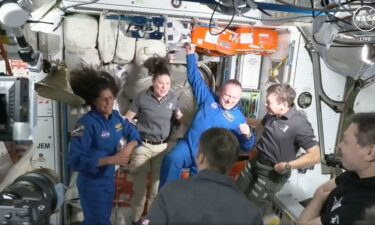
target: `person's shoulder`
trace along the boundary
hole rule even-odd
[[[177,94],[172,90],[171,89],[168,93],[168,101],[172,101],[177,102],[178,98]]]
[[[241,109],[239,105],[236,106],[231,110],[234,114],[237,120],[241,122],[244,121],[246,121],[246,118]]]
[[[123,118],[120,114],[118,110],[114,109],[112,111],[112,115],[116,117],[119,117]]]
[[[90,129],[88,130],[94,129],[95,125],[96,127],[97,122],[92,112],[93,111],[89,111],[77,120],[74,126],[74,128],[72,132],[81,131],[82,131],[85,129]]]
[[[293,109],[292,107],[293,112],[291,117],[292,117],[294,121],[298,120],[299,121],[308,121],[307,113],[306,112],[302,110],[298,110],[294,107]]]
[[[140,92],[139,93],[140,98],[141,96],[145,96],[149,94],[150,92],[150,96],[152,92],[150,88],[151,87],[148,87],[146,88]]]
[[[343,182],[350,181],[359,180],[359,179],[358,175],[354,172],[348,171],[346,171],[344,172],[335,178],[336,185],[337,184],[339,184]]]
[[[119,111],[114,109],[112,112],[112,115],[117,122],[122,122],[129,123],[129,121],[122,116]]]
[[[86,124],[90,124],[94,122],[94,117],[95,119],[93,111],[90,111],[88,112],[78,119],[77,123]]]
[[[170,98],[174,98],[177,97],[176,93],[171,89],[170,91],[169,89],[168,95]]]

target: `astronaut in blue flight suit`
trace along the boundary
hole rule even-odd
[[[187,56],[187,60],[188,80],[192,89],[196,102],[198,106],[198,110],[187,133],[165,157],[162,164],[159,189],[167,182],[179,179],[183,168],[190,168],[190,175],[197,174],[195,159],[197,152],[199,139],[202,133],[209,128],[216,127],[225,128],[233,132],[236,136],[241,144],[243,151],[250,151],[255,142],[255,135],[251,135],[250,129],[246,122],[246,119],[240,110],[238,104],[242,94],[242,88],[240,83],[235,80],[231,80],[227,81],[220,93],[218,97],[207,87],[200,74],[197,66],[195,54],[195,46],[186,44],[185,48]]]
[[[77,183],[80,199],[81,206],[83,211],[84,217],[83,225],[110,225],[110,218],[114,193],[114,183],[115,165],[124,165],[128,163],[131,153],[138,144],[141,143],[139,134],[135,127],[121,116],[117,110],[112,110],[115,98],[118,92],[118,88],[113,77],[107,73],[87,68],[71,72],[71,81],[72,87],[75,93],[83,98],[87,103],[91,105],[91,110],[79,119],[74,130],[71,133],[69,159],[69,164],[72,169],[79,172]],[[119,143],[122,138],[127,139],[127,144],[119,149]]]

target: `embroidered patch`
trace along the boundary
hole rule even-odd
[[[339,215],[336,214],[333,218],[332,216],[330,222],[332,224],[340,224],[340,219]]]
[[[331,209],[331,212],[338,208],[339,208],[343,205],[341,203],[343,199],[343,197],[341,197],[341,198],[337,200],[336,196],[334,196],[334,203]]]
[[[115,125],[116,132],[120,132],[123,128],[121,123],[119,123]]]
[[[289,129],[289,126],[284,124],[280,124],[279,127],[284,133]]]
[[[85,128],[84,125],[80,124],[77,124],[75,129],[71,132],[71,136],[74,137],[81,137],[83,135],[84,129]]]
[[[101,137],[104,138],[109,138],[110,136],[110,134],[108,130],[104,130],[103,132],[102,130]]]
[[[212,109],[217,109],[218,107],[218,103],[214,102],[212,102],[210,106]]]
[[[172,109],[173,105],[173,103],[167,103],[166,108]]]
[[[223,113],[223,115],[229,122],[233,122],[235,118],[230,112],[226,111]]]

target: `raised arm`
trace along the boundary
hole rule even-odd
[[[195,55],[195,47],[196,46],[187,44],[185,46],[187,61],[187,74],[189,83],[191,87],[197,103],[199,105],[204,102],[207,98],[208,96],[212,96],[212,93],[202,78],[202,77],[198,68]]]

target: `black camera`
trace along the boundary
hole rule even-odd
[[[338,167],[344,169],[342,161],[342,158],[339,156],[335,154],[327,154],[329,155],[325,155],[325,157],[326,165],[330,167]]]
[[[20,176],[10,185],[0,193],[0,224],[5,225],[50,225],[50,216],[56,209],[58,199],[55,187],[57,180],[55,176],[46,169],[39,169],[24,174]]]

